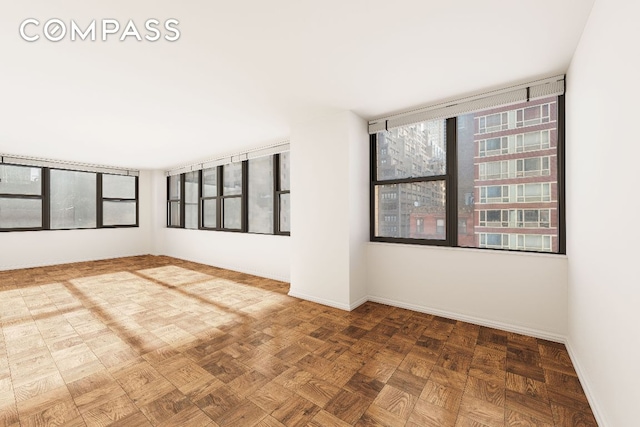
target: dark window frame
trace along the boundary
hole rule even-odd
[[[457,179],[458,175],[457,164],[457,117],[447,118],[446,129],[446,146],[447,166],[445,175],[415,178],[395,179],[377,179],[377,137],[376,133],[370,135],[370,241],[375,242],[413,244],[432,246],[460,247],[458,243],[458,201],[457,194],[458,186]],[[375,191],[377,185],[382,185],[432,181],[436,180],[440,181],[444,176],[446,192],[446,235],[444,240],[384,237],[375,235],[375,224],[377,209],[375,202]],[[558,252],[545,252],[529,250],[500,249],[464,246],[465,249],[472,249],[481,250],[560,255],[566,255],[566,225],[565,190],[565,95],[557,95],[557,172],[558,246]]]
[[[167,189],[167,212],[166,222],[167,228],[184,228],[184,215],[185,211],[184,202],[184,174],[180,174],[178,175],[168,176],[166,181]],[[176,197],[172,198],[170,189],[171,187],[171,178],[177,176],[178,176],[180,180],[179,187],[179,197],[175,198]],[[178,206],[180,218],[179,224],[173,226],[171,223],[172,204],[178,202]]]
[[[290,194],[290,190],[283,190],[281,181],[280,177],[281,167],[281,153],[279,153],[274,155],[274,234],[279,235],[290,236],[290,231],[282,231],[280,216],[281,205],[280,200],[282,195],[286,194]]]
[[[97,198],[98,202],[97,211],[97,228],[132,228],[139,227],[139,176],[134,176],[135,180],[135,188],[134,192],[135,198],[119,198],[103,197],[103,179],[104,175],[114,175],[116,174],[99,173],[97,179]],[[103,220],[103,212],[104,202],[121,202],[126,203],[135,202],[136,213],[135,214],[135,224],[126,224],[104,225]]]
[[[42,231],[94,230],[101,229],[128,228],[139,228],[139,177],[134,175],[125,175],[135,177],[135,199],[102,198],[102,179],[103,175],[119,175],[102,172],[97,172],[89,170],[82,170],[70,168],[36,166],[8,163],[5,165],[12,166],[35,168],[40,169],[41,173],[41,195],[4,194],[0,194],[0,198],[13,198],[42,200],[42,222],[41,227],[7,228],[0,228],[0,232]],[[51,228],[51,205],[50,174],[51,170],[56,170],[74,172],[91,173],[96,174],[96,227],[69,228]],[[124,225],[103,225],[103,201],[115,201],[120,200],[129,202],[134,201],[136,204],[136,223]]]

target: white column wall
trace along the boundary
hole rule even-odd
[[[367,178],[368,138],[365,121],[349,111],[338,111],[295,126],[292,130],[290,142],[291,150],[292,235],[291,240],[291,295],[344,309],[351,309],[366,300],[366,280],[365,243],[367,238],[368,216],[368,182]]]
[[[640,2],[624,0],[597,0],[567,74],[567,159],[568,291],[569,349],[600,426],[629,426],[638,424],[637,405],[640,400],[640,390],[636,384],[640,374],[640,285],[637,263],[639,254],[640,228],[636,224],[640,209],[640,198],[636,195],[640,154],[638,127],[640,91],[637,80],[640,73],[640,27],[637,21],[640,14]]]

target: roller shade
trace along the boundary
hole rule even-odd
[[[139,170],[135,170],[125,169],[107,166],[70,162],[55,160],[43,159],[9,155],[0,155],[0,163],[4,164],[20,166],[43,167],[58,169],[109,174],[132,176],[139,176]]]
[[[369,134],[374,134],[378,132],[429,120],[444,119],[495,107],[564,94],[565,86],[565,75],[557,76],[519,85],[441,103],[369,121]]]
[[[173,169],[166,172],[166,176],[171,176],[210,168],[218,166],[257,158],[277,154],[291,150],[289,142],[283,142],[277,144],[259,148],[245,152],[232,155],[228,155],[214,159],[201,162]]]

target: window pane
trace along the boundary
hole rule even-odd
[[[208,169],[204,169],[202,172],[203,185],[202,194],[203,197],[217,197],[217,167]]]
[[[191,172],[185,174],[185,203],[197,203],[198,199],[199,171]]]
[[[242,163],[231,163],[223,166],[223,195],[240,195],[242,192]]]
[[[216,228],[217,226],[216,222],[217,214],[217,199],[207,199],[203,201],[203,227],[208,228]]]
[[[21,228],[38,228],[42,227],[42,201],[38,199],[6,198],[0,198],[0,229]]]
[[[241,197],[235,197],[223,199],[223,217],[224,223],[223,228],[236,230],[241,228]]]
[[[52,229],[63,229],[92,228],[96,227],[96,179],[96,174],[92,173],[60,170],[50,170],[50,220]]]
[[[290,219],[290,193],[286,193],[284,194],[280,194],[279,204],[280,208],[279,217],[280,215],[280,232],[291,232]]]
[[[107,226],[124,225],[136,225],[136,201],[103,201],[103,225]]]
[[[446,174],[446,137],[445,133],[446,125],[446,120],[425,121],[412,125],[396,128],[388,131],[378,132],[377,137],[377,176],[378,180],[439,175]]]
[[[273,192],[274,188],[273,181],[273,174],[274,164],[272,155],[260,158],[249,160],[248,164],[249,172],[249,192],[248,196],[249,212],[249,232],[260,233],[273,233],[273,213],[274,209]]]
[[[284,152],[280,154],[280,191],[290,191],[290,152]]]
[[[182,198],[181,197],[180,187],[181,175],[175,175],[169,177],[169,198],[173,200],[178,199]]]
[[[458,229],[458,245],[468,247],[486,247],[516,250],[558,251],[558,229],[549,225],[557,223],[557,180],[556,161],[552,158],[557,156],[557,97],[491,109],[457,117],[458,183],[458,221],[467,225]],[[535,229],[544,229],[545,238],[536,235]],[[486,179],[500,180],[494,185],[487,185]],[[536,131],[527,131],[526,127],[536,125]],[[523,234],[524,228],[529,234]]]
[[[198,204],[197,203],[193,204],[185,204],[185,228],[190,229],[198,229]]]
[[[0,194],[33,195],[41,195],[41,168],[36,168],[19,166],[5,165],[0,165]]]
[[[169,202],[169,226],[178,227],[180,226],[180,202]]]
[[[131,199],[135,199],[135,186],[136,178],[132,176],[115,175],[103,174],[102,179],[102,197],[105,198]]]
[[[445,206],[446,194],[444,181],[409,183],[376,186],[375,197],[377,210],[375,218],[375,235],[379,237],[386,237],[445,240],[446,236],[446,210]]]

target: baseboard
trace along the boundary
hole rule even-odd
[[[564,336],[546,331],[521,326],[517,326],[499,321],[495,321],[434,308],[421,306],[417,305],[393,300],[386,298],[373,296],[369,296],[367,300],[395,307],[403,308],[419,312],[461,321],[502,330],[543,339],[550,341],[562,343],[566,340]]]
[[[564,343],[577,374],[581,385],[584,391],[596,421],[600,427],[607,427],[609,424],[605,422],[605,418],[601,409],[598,405],[583,369],[572,347],[569,339],[566,339]]]
[[[6,265],[0,266],[0,271],[6,271],[35,268],[57,266],[61,265],[81,263],[86,262],[101,261],[115,259],[149,255],[140,253],[140,254],[110,256],[92,257],[78,259],[62,260],[46,260],[37,262]]]
[[[336,308],[347,311],[351,311],[351,307],[350,305],[334,301],[328,300],[314,296],[298,292],[293,291],[289,290],[291,291],[287,294],[290,296],[301,299],[313,302],[331,307]],[[366,302],[366,297],[365,300],[363,303]]]
[[[369,301],[369,298],[366,296],[361,298],[355,302],[350,304],[350,308],[349,311],[353,311],[354,310],[361,305]]]

